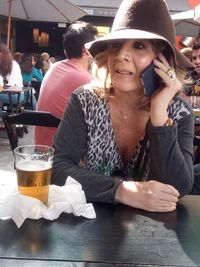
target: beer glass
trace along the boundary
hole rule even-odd
[[[24,145],[18,147],[14,149],[15,162],[15,166],[17,175],[17,181],[18,189],[21,194],[36,198],[38,199],[46,205],[48,201],[49,188],[51,175],[52,166],[54,150],[52,147],[41,145]]]

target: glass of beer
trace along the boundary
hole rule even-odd
[[[52,166],[54,150],[52,147],[41,145],[24,145],[18,147],[14,149],[15,162],[15,166],[17,175],[17,181],[18,189],[21,194],[36,198],[38,199],[46,205],[47,205],[48,201],[49,187],[50,183]]]

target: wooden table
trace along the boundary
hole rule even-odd
[[[159,266],[200,266],[200,196],[186,196],[180,202],[175,212],[167,213],[150,213],[120,205],[115,206],[102,204],[95,205],[97,218],[93,220],[86,219],[82,217],[76,217],[70,214],[64,214],[54,221],[49,221],[42,219],[36,221],[27,219],[22,226],[18,229],[12,220],[8,220],[0,221],[0,267],[7,266],[12,267],[23,266],[42,266],[99,267],[116,266],[120,267],[137,266],[150,266],[154,267]]]

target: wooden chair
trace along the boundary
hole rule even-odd
[[[30,125],[34,126],[53,127],[58,127],[60,120],[52,115],[52,114],[48,112],[34,111],[25,110],[20,113],[16,114],[9,114],[6,112],[2,112],[2,117],[8,137],[12,151],[18,146],[18,137],[16,129],[17,129],[17,125]]]

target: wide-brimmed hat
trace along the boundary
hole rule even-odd
[[[122,39],[156,39],[165,41],[171,49],[174,56],[174,60],[175,64],[182,68],[186,70],[194,68],[194,65],[175,47],[176,41],[175,27],[169,13],[166,2],[163,0],[124,0],[121,4],[115,17],[111,32],[107,35],[92,42],[86,45],[93,57],[94,57],[99,53],[104,51],[107,46],[107,42],[111,40]]]

